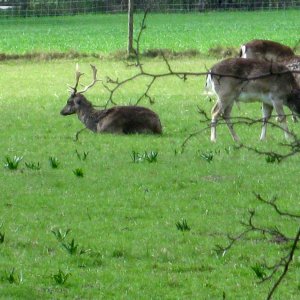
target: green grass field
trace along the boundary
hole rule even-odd
[[[237,12],[194,14],[150,14],[147,19],[147,29],[143,37],[141,49],[167,48],[179,51],[190,49],[197,49],[203,53],[207,53],[210,48],[221,46],[239,47],[241,43],[256,38],[270,39],[277,40],[293,47],[299,39],[298,29],[300,25],[299,11],[295,10],[288,11],[256,12]],[[21,54],[32,52],[70,51],[74,50],[86,53],[108,53],[122,49],[126,49],[127,31],[127,15],[91,15],[89,16],[57,17],[53,18],[5,19],[0,19],[1,30],[0,35],[0,52],[11,54]],[[143,15],[139,15],[134,18],[137,32]]]
[[[268,200],[277,195],[281,210],[299,213],[299,191],[297,178],[300,160],[298,154],[280,163],[267,163],[265,157],[246,150],[236,150],[226,127],[218,128],[218,140],[215,145],[209,142],[209,131],[205,130],[189,141],[182,155],[179,150],[187,135],[207,126],[199,122],[198,105],[209,113],[213,104],[204,94],[204,77],[190,78],[185,82],[171,77],[158,81],[151,91],[156,103],[152,106],[145,100],[141,103],[159,113],[164,129],[163,136],[129,136],[99,135],[86,131],[79,136],[79,141],[74,141],[75,132],[84,127],[75,116],[63,117],[58,114],[68,99],[66,83],[73,84],[76,59],[46,61],[9,60],[0,62],[0,102],[2,114],[0,121],[0,161],[0,234],[4,235],[4,241],[0,245],[0,299],[221,299],[225,293],[227,299],[264,299],[276,278],[261,285],[252,268],[265,262],[273,265],[285,254],[290,243],[276,244],[255,233],[239,243],[223,256],[218,256],[214,250],[216,244],[227,245],[227,233],[234,235],[244,230],[239,221],[248,219],[248,209],[256,209],[255,223],[262,226],[277,227],[287,235],[295,236],[298,223],[279,216],[271,209],[256,200],[253,192],[259,193]],[[144,48],[171,48],[176,50],[197,48],[204,52],[218,44],[237,47],[239,43],[253,37],[271,38],[292,45],[298,38],[297,11],[267,13],[220,13],[200,15],[150,15],[143,41]],[[126,16],[98,16],[107,27],[101,41],[108,40],[104,46],[92,33],[89,37],[84,32],[94,32],[96,16],[57,18],[55,26],[49,19],[6,21],[0,20],[2,41],[0,52],[11,53],[25,53],[29,51],[67,51],[71,49],[91,53],[97,51],[108,53],[126,47]],[[98,67],[99,77],[126,78],[137,71],[116,60],[86,58],[78,60],[85,75],[83,82],[88,84],[90,62]],[[283,149],[278,144],[284,141],[282,132],[270,127],[267,142],[259,143],[260,125],[249,127],[240,125],[236,129],[244,144],[275,152]],[[289,272],[276,293],[274,299],[297,299],[300,291],[299,254],[297,250]],[[188,71],[203,71],[217,61],[212,58],[186,58],[169,61],[174,69]],[[147,80],[142,80],[125,85],[115,97],[118,104],[132,104],[146,88]],[[99,83],[86,95],[94,104],[103,105],[109,96]],[[260,118],[260,105],[256,103],[235,108],[234,115]],[[157,162],[133,163],[132,151],[140,153],[154,151],[158,153]],[[145,68],[158,73],[167,71],[164,63],[161,59],[143,60]],[[253,19],[257,18],[257,29],[251,27],[251,32],[233,36],[228,29],[249,27],[249,15]],[[208,32],[196,22],[205,17],[212,22],[218,18],[220,27]],[[23,157],[18,168],[13,171],[5,167],[6,157]],[[32,37],[31,43],[20,43],[21,26],[28,26],[24,34]],[[189,231],[179,231],[175,224],[185,219],[190,227]],[[49,157],[58,158],[58,168],[51,168]],[[299,134],[299,124],[293,124],[289,118],[289,127]],[[154,18],[160,19],[163,29],[157,32],[153,27],[158,25]],[[44,35],[46,28],[53,27],[54,35]],[[25,163],[39,165],[39,170],[29,169]],[[187,35],[181,32],[182,26],[195,33]],[[211,163],[202,156],[208,153],[213,153]],[[74,174],[76,169],[83,170],[83,178]],[[263,26],[272,19],[276,20],[272,26]],[[76,20],[84,21],[82,32]],[[118,36],[113,41],[108,28]],[[221,36],[217,39],[218,29],[227,33]],[[158,38],[155,33],[166,34],[164,38]],[[60,241],[56,236],[60,232],[64,240]],[[70,275],[64,283],[64,275],[58,271]],[[116,23],[116,17],[124,18],[122,22]],[[206,32],[209,38],[202,37],[201,32]],[[63,33],[64,38],[57,34],[58,29]]]

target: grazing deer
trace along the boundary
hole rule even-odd
[[[293,50],[289,47],[280,43],[268,40],[260,40],[256,39],[249,42],[241,46],[240,53],[240,57],[244,58],[257,59],[266,61],[271,62],[275,62],[283,64],[291,71],[300,71],[300,56],[296,55]],[[300,86],[300,73],[293,73],[294,76],[299,86]],[[295,123],[298,120],[293,112],[292,118]]]
[[[271,62],[282,62],[296,55],[295,54],[294,51],[289,47],[274,41],[266,40],[260,40],[256,39],[249,42],[241,46],[240,53],[240,57],[244,58],[257,59],[263,60]]]
[[[216,127],[218,118],[222,115],[234,140],[239,142],[239,138],[235,132],[230,121],[230,115],[234,102],[249,102],[258,101],[262,102],[263,124],[260,139],[264,140],[266,136],[266,132],[267,122],[271,115],[273,107],[278,115],[277,120],[281,123],[284,130],[285,137],[288,138],[289,134],[283,107],[285,105],[298,114],[300,113],[300,90],[298,85],[289,69],[283,65],[259,60],[236,58],[231,59],[223,60],[212,67],[207,76],[206,86],[212,90],[217,96],[217,101],[212,110],[211,133],[211,141],[216,142]]]
[[[91,84],[87,86],[81,91],[77,91],[79,80],[83,73],[79,72],[77,65],[76,74],[76,82],[74,87],[70,87],[71,91],[71,95],[67,102],[66,106],[61,111],[61,115],[66,115],[77,114],[79,119],[86,127],[94,132],[104,132],[118,134],[144,133],[145,134],[151,133],[156,134],[162,134],[162,128],[160,120],[157,114],[145,107],[133,106],[116,106],[109,109],[100,110],[96,110],[93,106],[91,102],[87,100],[83,94],[97,82],[97,70],[95,66],[91,65],[93,72],[93,80]]]

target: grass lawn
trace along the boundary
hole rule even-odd
[[[189,141],[184,152],[180,153],[182,143],[188,135],[208,125],[200,122],[197,105],[209,113],[214,104],[203,94],[205,77],[188,78],[186,82],[170,77],[157,82],[151,92],[156,104],[150,105],[145,99],[141,103],[158,113],[162,121],[164,133],[160,136],[135,135],[131,136],[100,135],[85,130],[76,142],[73,137],[83,126],[76,116],[61,117],[59,113],[68,98],[66,83],[73,84],[75,60],[64,59],[48,61],[13,60],[0,62],[0,105],[2,113],[0,121],[0,255],[0,299],[220,299],[224,295],[229,299],[264,299],[276,278],[261,285],[253,269],[265,263],[274,264],[287,253],[289,243],[276,244],[255,233],[238,243],[222,257],[214,251],[216,244],[224,245],[228,243],[227,234],[235,235],[243,230],[240,220],[248,221],[249,209],[256,210],[255,225],[267,227],[277,227],[287,235],[295,236],[298,222],[279,216],[270,208],[255,199],[253,191],[270,200],[274,196],[278,196],[278,206],[284,211],[300,214],[298,180],[300,157],[296,155],[280,163],[268,163],[264,157],[243,149],[237,150],[225,126],[218,127],[218,141],[213,145],[209,140],[209,131],[205,130]],[[78,44],[77,50],[85,52],[103,51],[108,52],[125,47],[120,34],[101,49],[93,41],[87,46],[86,39],[96,37],[69,26],[86,17],[56,18],[58,24],[65,22],[70,25],[58,26],[51,38],[39,43],[39,33],[55,25],[50,19],[1,21],[1,52],[22,53],[29,51],[66,51]],[[260,23],[259,37],[270,37],[292,45],[296,39],[297,11],[263,13],[267,17],[278,18],[265,27]],[[82,81],[87,84],[90,79],[90,62],[98,67],[100,78],[126,78],[137,71],[116,60],[80,58],[81,70],[86,74]],[[274,128],[269,128],[267,142],[259,143],[260,125],[248,127],[240,125],[235,129],[246,145],[269,151],[282,151],[283,133]],[[287,275],[277,291],[273,299],[298,299],[300,287],[299,254],[296,250],[295,258]],[[163,39],[146,40],[155,25],[154,19],[163,20],[162,15],[151,15],[145,35],[145,48],[162,47],[181,49],[195,48],[196,42],[191,35],[183,42],[183,47],[175,46],[186,34],[176,38],[175,33]],[[196,57],[170,60],[173,70],[200,71],[216,63],[216,59]],[[124,86],[114,100],[119,104],[134,103],[145,90],[147,79],[142,79]],[[227,31],[218,40],[216,27],[215,42],[205,41],[204,51],[217,44],[238,46],[241,41],[255,36],[255,31],[248,35],[235,37]],[[259,118],[261,114],[260,105],[255,103],[235,107],[232,115]],[[95,105],[103,105],[109,97],[100,83],[85,94]],[[125,35],[126,16],[87,16],[87,24],[97,19],[106,21],[113,32],[122,26],[111,21],[123,18],[123,31]],[[133,151],[140,153],[154,151],[158,153],[157,162],[134,163],[132,157]],[[245,26],[249,13],[216,13],[220,22],[235,17],[235,23]],[[143,60],[144,67],[154,72],[165,72],[167,68],[161,59]],[[14,41],[24,26],[29,29],[23,32],[34,38],[35,43],[22,43]],[[166,19],[174,21],[167,31],[165,25],[158,33],[182,32],[175,26],[178,15],[166,15]],[[52,40],[58,30],[67,31],[66,27],[79,38],[71,41],[68,34],[64,34],[66,44],[60,39]],[[6,158],[23,157],[16,171],[5,168]],[[179,15],[183,20],[214,19],[212,14],[198,15]],[[185,220],[191,230],[179,231],[176,224]],[[289,118],[289,127],[299,135],[299,124],[293,124]],[[51,168],[49,157],[58,159],[58,168]],[[73,174],[76,169],[82,170],[83,177]],[[277,31],[269,29],[284,21]],[[39,170],[30,169],[25,165],[40,166]],[[262,21],[258,12],[252,15]],[[38,34],[32,35],[33,27]],[[197,30],[206,30],[194,25]],[[205,158],[211,154],[211,161]],[[268,275],[270,271],[262,269]]]
[[[63,117],[58,114],[67,100],[66,83],[72,83],[75,60],[46,62],[10,62],[1,64],[1,68],[6,75],[0,82],[0,99],[2,109],[0,151],[2,167],[6,156],[23,156],[19,168],[14,171],[1,167],[0,172],[1,202],[1,232],[5,234],[5,242],[0,244],[1,294],[2,298],[59,298],[178,298],[220,298],[224,291],[229,298],[259,298],[267,293],[270,284],[259,285],[251,267],[266,260],[271,263],[283,255],[286,245],[277,245],[257,237],[240,243],[223,257],[217,256],[213,249],[216,244],[226,244],[226,233],[239,233],[242,228],[239,222],[248,218],[247,210],[254,207],[257,211],[257,223],[268,226],[277,226],[287,234],[294,235],[296,224],[279,218],[268,208],[256,201],[252,191],[269,198],[277,194],[281,209],[300,212],[295,205],[299,194],[295,179],[300,158],[296,156],[279,165],[267,163],[265,158],[244,150],[236,151],[226,128],[219,128],[219,141],[214,145],[209,142],[209,132],[205,131],[190,142],[183,154],[176,154],[187,135],[206,125],[199,123],[197,104],[209,112],[212,105],[203,94],[204,78],[192,78],[185,83],[173,77],[158,83],[152,92],[157,101],[151,108],[160,114],[164,129],[163,136],[126,136],[98,135],[87,131],[81,134],[78,142],[74,142],[74,135],[82,126],[75,116]],[[245,143],[267,149],[278,149],[278,143],[283,140],[282,133],[270,128],[268,141],[262,144],[258,142],[260,126],[236,128]],[[122,62],[96,61],[81,61],[82,69],[88,75],[90,62],[96,64],[102,75],[127,76],[133,71],[125,67]],[[299,271],[296,263],[278,293],[282,297],[294,299],[299,292]],[[140,84],[125,87],[115,100],[119,103],[126,104],[137,98],[144,87]],[[132,151],[141,152],[158,151],[157,163],[133,163]],[[68,229],[72,229],[65,239],[65,247],[74,240],[78,247],[78,253],[71,255],[51,231],[60,230],[63,234]],[[186,70],[204,68],[204,61],[186,59],[172,62],[174,67]],[[107,96],[99,84],[87,94],[95,104],[103,104]],[[259,117],[260,113],[259,105],[245,105],[237,115]],[[58,285],[52,277],[60,271],[72,274],[64,285]],[[11,284],[7,278],[14,268],[16,278],[22,274],[23,281],[19,284]],[[192,230],[184,232],[177,230],[176,223],[185,219]],[[159,73],[165,68],[162,61],[147,61]],[[57,169],[50,168],[49,157],[56,157],[60,163]],[[29,170],[24,163],[40,163],[40,170]],[[213,152],[213,159],[210,163],[200,155]],[[76,177],[73,172],[77,168],[82,169],[84,177]],[[76,151],[83,157],[84,152],[88,153],[86,160],[79,160]],[[297,125],[289,124],[298,133]]]
[[[141,50],[156,48],[167,48],[179,51],[190,49],[196,49],[203,53],[207,53],[209,49],[220,46],[238,48],[241,44],[254,38],[271,39],[294,47],[299,39],[299,33],[300,23],[299,10],[288,10],[286,11],[254,12],[215,12],[199,14],[149,14],[147,20],[147,29],[144,33],[141,46]],[[127,48],[127,14],[122,15],[97,15],[64,17],[17,19],[0,19],[1,30],[0,35],[0,53],[15,54],[22,54],[30,52],[50,52],[57,51],[64,52],[73,50],[86,53],[109,53]],[[135,32],[139,31],[139,25],[143,15],[135,15]]]

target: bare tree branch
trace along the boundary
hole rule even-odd
[[[277,199],[278,198],[274,197],[270,200],[269,201],[264,199],[260,194],[254,193],[255,196],[257,200],[258,200],[274,208],[277,213],[282,216],[286,216],[288,217],[300,219],[300,215],[296,214],[293,214],[286,212],[281,211],[275,203],[275,202]]]
[[[290,263],[292,262],[300,237],[300,228],[299,226],[298,231],[294,239],[294,241],[290,251],[288,255],[288,258],[284,265],[284,269],[282,274],[280,275],[278,279],[273,286],[270,291],[267,297],[268,300],[272,298],[272,296],[286,275],[289,269]]]
[[[225,255],[227,251],[231,249],[237,241],[239,241],[246,237],[248,233],[255,232],[261,233],[264,237],[267,234],[274,238],[271,241],[278,243],[284,243],[292,241],[292,245],[289,250],[287,254],[280,258],[278,262],[271,266],[264,265],[265,268],[271,271],[269,275],[263,277],[259,283],[265,282],[271,279],[278,273],[281,268],[283,268],[283,270],[271,288],[267,296],[267,299],[271,299],[274,293],[279,286],[286,275],[287,274],[291,264],[300,239],[300,229],[299,225],[296,234],[293,238],[285,236],[277,227],[271,228],[266,228],[260,227],[254,224],[255,210],[249,210],[249,217],[248,222],[240,222],[246,229],[234,237],[228,236],[229,242],[227,246],[223,246],[217,245],[215,250],[220,254]],[[257,200],[267,205],[272,207],[279,216],[289,218],[300,220],[300,215],[290,213],[281,211],[275,203],[277,197],[273,197],[270,201],[264,199],[263,197],[256,193],[254,193]]]

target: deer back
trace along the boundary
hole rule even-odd
[[[212,88],[218,96],[220,98],[234,99],[236,101],[250,101],[251,95],[253,95],[253,100],[265,100],[267,97],[270,102],[270,97],[282,99],[286,100],[291,91],[298,87],[292,74],[286,66],[279,64],[251,59],[231,58],[220,62],[213,66],[210,72]],[[242,96],[247,96],[244,100]]]
[[[136,106],[116,106],[101,112],[101,118],[97,125],[97,131],[99,132],[122,133],[126,134],[139,133],[151,133],[158,134],[162,133],[162,128],[160,120],[157,114],[148,108]]]

